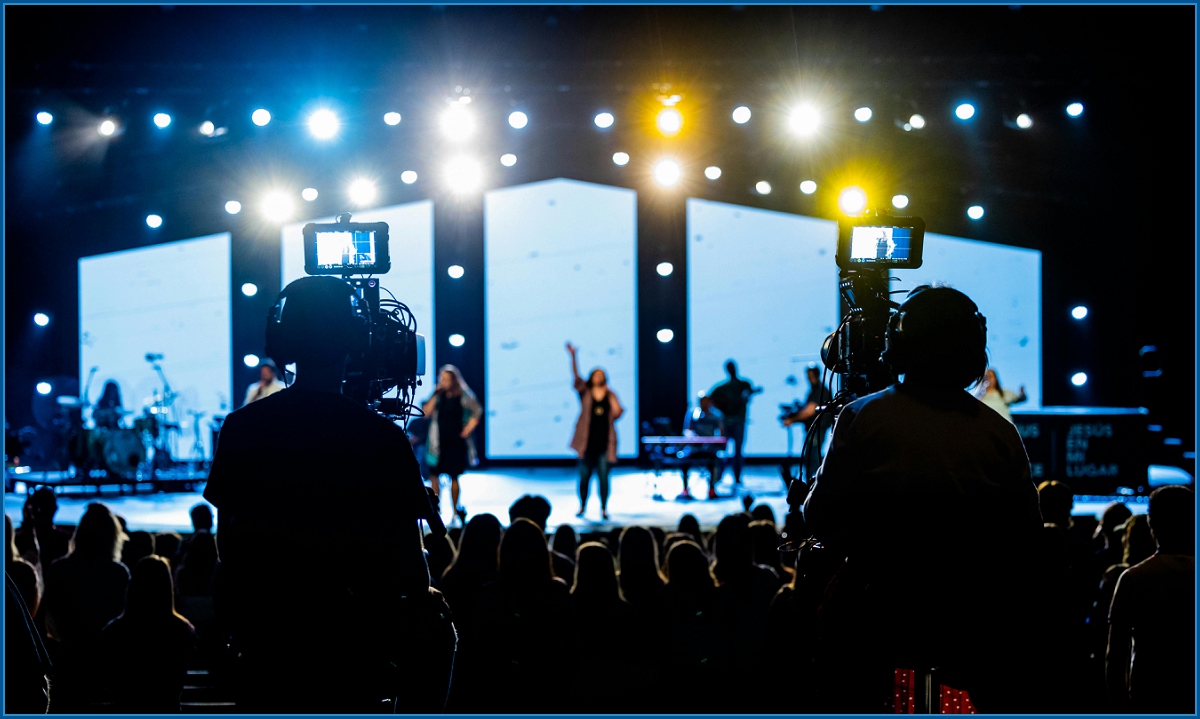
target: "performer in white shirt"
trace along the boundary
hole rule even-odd
[[[285,384],[279,379],[277,367],[272,360],[264,358],[259,364],[260,380],[250,385],[247,389],[243,406],[287,388]]]

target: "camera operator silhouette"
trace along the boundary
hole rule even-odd
[[[454,649],[453,629],[440,595],[431,589],[418,521],[435,511],[423,484],[416,459],[403,429],[340,393],[350,354],[364,351],[367,327],[355,310],[356,297],[348,283],[332,277],[305,277],[286,286],[268,318],[266,353],[283,366],[296,364],[296,378],[290,387],[233,411],[225,420],[204,497],[217,508],[221,567],[216,598],[219,617],[228,627],[238,656],[239,709],[254,712],[439,712],[444,704]]]
[[[987,367],[986,320],[966,295],[952,288],[923,286],[913,290],[890,322],[884,359],[902,381],[848,404],[836,419],[831,446],[804,505],[804,517],[814,536],[845,560],[816,631],[830,648],[819,663],[825,674],[818,683],[828,704],[852,711],[878,711],[892,688],[893,669],[938,670],[936,682],[967,691],[982,712],[1029,710],[1025,693],[1036,680],[1013,676],[1030,659],[1032,556],[1043,523],[1026,453],[1015,427],[963,389],[980,382]],[[846,696],[862,703],[856,708],[846,707]]]

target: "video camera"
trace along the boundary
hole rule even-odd
[[[373,275],[387,273],[391,267],[388,226],[385,222],[367,223],[351,222],[351,213],[344,213],[333,223],[308,223],[303,228],[305,272],[310,275],[337,275],[351,285],[358,300],[357,314],[363,318],[367,337],[362,350],[352,354],[345,376],[343,394],[360,401],[390,418],[406,422],[412,413],[416,388],[425,370],[425,337],[417,332],[417,322],[411,310],[380,285]],[[383,397],[393,390],[397,391],[395,397]],[[381,300],[380,289],[390,296]]]

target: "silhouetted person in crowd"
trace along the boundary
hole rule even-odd
[[[440,578],[453,562],[455,555],[455,548],[449,534],[438,537],[431,533],[425,533],[423,540],[426,551],[426,558],[433,585],[440,589]]]
[[[773,521],[756,519],[749,524],[753,549],[754,563],[771,568],[775,573],[778,582],[782,582],[786,577],[781,562],[779,547],[781,543],[778,532]]]
[[[645,527],[629,526],[620,533],[617,556],[620,594],[632,609],[629,627],[630,644],[625,662],[629,677],[626,686],[632,705],[640,711],[661,710],[655,705],[661,660],[659,652],[665,628],[662,622],[664,580],[661,573],[657,542],[652,532]]]
[[[704,539],[699,523],[695,516],[689,513],[683,515],[680,519],[677,531],[686,534],[699,544],[703,547]]]
[[[575,570],[575,559],[578,547],[578,539],[573,527],[564,523],[556,529],[551,544],[552,561],[555,575],[563,578],[568,581],[573,581]]]
[[[831,446],[805,504],[806,525],[821,542],[849,559],[838,577],[838,595],[825,603],[818,632],[829,638],[820,660],[820,710],[882,711],[891,692],[894,668],[940,668],[942,684],[969,691],[975,705],[986,712],[1026,708],[1022,694],[1033,682],[1012,682],[1011,673],[1028,664],[1027,614],[1034,605],[1029,587],[1036,573],[1032,559],[1042,521],[1025,449],[1015,427],[964,390],[980,381],[987,366],[985,320],[969,297],[951,288],[921,286],[911,292],[891,324],[884,358],[903,381],[847,405],[837,418]]]
[[[685,713],[706,713],[722,710],[713,705],[712,687],[728,681],[723,671],[716,584],[709,567],[709,559],[699,544],[689,539],[670,545],[663,567],[666,583],[663,591],[664,643],[658,651],[663,654],[663,678],[660,684],[665,711]],[[744,710],[757,711],[759,707],[747,705]]]
[[[770,522],[773,526],[776,522],[776,517],[774,512],[770,505],[763,503],[754,505],[750,512],[751,516],[754,521],[765,521]]]
[[[1156,545],[1149,527],[1148,517],[1143,514],[1129,517],[1120,527],[1118,544],[1123,552],[1119,562],[1108,567],[1102,575],[1092,608],[1088,629],[1090,646],[1089,671],[1090,690],[1103,696],[1108,696],[1104,686],[1105,676],[1104,664],[1108,641],[1108,616],[1117,582],[1125,570],[1147,559],[1155,553]]]
[[[170,567],[163,558],[152,555],[140,559],[131,572],[124,612],[105,627],[102,634],[104,665],[96,668],[107,674],[107,684],[115,711],[131,713],[179,713],[180,697],[187,674],[188,660],[197,643],[197,635],[189,621],[175,611]]]
[[[451,565],[445,570],[439,585],[453,613],[459,640],[453,680],[447,711],[457,713],[474,707],[481,711],[490,710],[486,705],[475,703],[478,698],[470,695],[473,688],[479,685],[478,672],[485,663],[474,646],[477,641],[475,621],[479,613],[478,603],[483,587],[499,578],[499,549],[503,531],[499,520],[492,514],[485,513],[473,516],[462,530],[457,552]]]
[[[27,516],[21,527],[17,530],[17,545],[23,556],[31,548],[36,548],[40,565],[44,574],[46,570],[54,561],[68,553],[71,533],[58,529],[54,524],[54,518],[58,508],[56,495],[49,487],[43,487],[35,491],[28,502],[32,512],[32,517]]]
[[[621,676],[629,670],[623,656],[628,651],[630,608],[620,595],[613,555],[607,547],[597,542],[588,542],[579,547],[571,591],[572,621],[568,636],[579,648],[571,682],[572,709],[576,711],[597,712],[646,711],[646,706],[637,706],[623,689],[628,684],[628,677]]]
[[[8,714],[46,714],[49,705],[50,677],[53,669],[48,653],[19,589],[10,574],[6,574],[4,669],[4,712]]]
[[[1095,565],[1098,571],[1103,572],[1109,567],[1122,562],[1124,549],[1122,540],[1125,523],[1132,517],[1132,513],[1126,505],[1120,502],[1113,502],[1106,507],[1094,532],[1093,539],[1093,549],[1095,556]]]
[[[510,506],[509,513],[510,525],[515,523],[517,519],[523,518],[528,519],[545,531],[552,508],[551,504],[546,498],[539,495],[531,495],[527,494],[522,496]]]
[[[1157,545],[1155,555],[1125,571],[1118,580],[1109,615],[1110,629],[1106,668],[1109,689],[1119,708],[1138,713],[1191,713],[1195,711],[1195,580],[1194,557],[1195,503],[1194,492],[1186,486],[1160,487],[1150,495],[1149,524]]]
[[[5,529],[6,533],[5,548],[5,570],[15,583],[31,615],[36,615],[41,593],[41,586],[36,568],[19,556],[14,539],[14,533],[11,518],[5,515]]]
[[[178,563],[180,550],[182,543],[182,538],[178,533],[172,532],[166,532],[155,534],[155,554],[167,560],[170,565],[174,569]]]
[[[70,553],[50,566],[45,579],[45,592],[40,610],[55,666],[54,701],[57,709],[66,712],[87,711],[89,703],[98,699],[96,669],[103,661],[98,652],[98,642],[102,628],[124,610],[129,571],[118,561],[125,536],[113,514],[103,504],[93,503],[87,506],[71,541]]]
[[[221,574],[217,602],[240,656],[241,708],[251,711],[313,712],[439,711],[444,704],[454,644],[438,593],[431,591],[418,520],[435,517],[408,440],[402,428],[340,392],[351,353],[360,351],[363,328],[356,313],[357,298],[348,283],[332,277],[304,277],[286,286],[268,321],[266,353],[280,366],[297,365],[292,386],[230,413],[225,420],[204,497],[219,510]],[[337,531],[297,531],[298,524],[325,515],[341,519]],[[285,541],[288,550],[266,557],[260,550]]]
[[[143,531],[129,532],[129,539],[123,544],[121,561],[128,568],[134,567],[141,558],[155,554],[155,539],[153,534]]]
[[[32,494],[25,499],[22,508],[22,526],[14,531],[14,539],[18,554],[27,562],[39,570],[39,576],[42,572],[40,558],[40,550],[34,528],[36,513]]]

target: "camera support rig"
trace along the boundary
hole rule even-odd
[[[886,346],[886,336],[891,314],[900,305],[889,298],[889,278],[887,269],[843,269],[840,273],[839,291],[848,308],[848,315],[837,331],[827,338],[822,349],[822,359],[831,372],[842,375],[843,385],[835,400],[838,409],[857,398],[882,390],[896,381],[896,375],[881,358]]]

